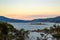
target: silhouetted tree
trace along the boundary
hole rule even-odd
[[[1,38],[2,36],[1,40],[6,40],[7,34],[8,36],[9,28],[11,28],[13,29],[13,26],[12,25],[5,22],[0,22],[0,27],[1,31],[0,29],[1,33]]]
[[[54,26],[50,28],[50,32],[54,34],[52,34],[53,36],[54,37],[58,40],[60,40],[60,26],[58,25],[52,25]]]

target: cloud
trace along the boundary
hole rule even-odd
[[[48,18],[58,16],[56,15],[31,15],[27,17],[34,19],[43,18]]]

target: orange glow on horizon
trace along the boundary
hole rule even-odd
[[[1,0],[0,1],[0,16],[5,16],[11,18],[17,19],[30,20],[40,18],[51,17],[56,16],[60,16],[60,0],[23,0],[25,1],[19,0],[3,0],[5,1]]]

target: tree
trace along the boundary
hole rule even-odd
[[[49,33],[49,29],[47,28],[45,28],[43,29],[45,33]]]
[[[14,27],[12,25],[5,22],[0,22],[0,27],[1,31],[0,29],[1,33],[2,37],[1,35],[2,39],[0,40],[6,40],[7,34],[8,36],[9,28],[9,27],[12,28]]]
[[[49,29],[52,31],[50,32],[54,34],[52,34],[53,36],[54,37],[58,40],[60,40],[60,26],[58,25],[53,25],[52,29]]]

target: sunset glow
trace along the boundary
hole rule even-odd
[[[0,16],[5,16],[11,18],[19,19],[28,20],[34,19],[41,18],[49,17],[60,16],[60,0],[0,0]]]

